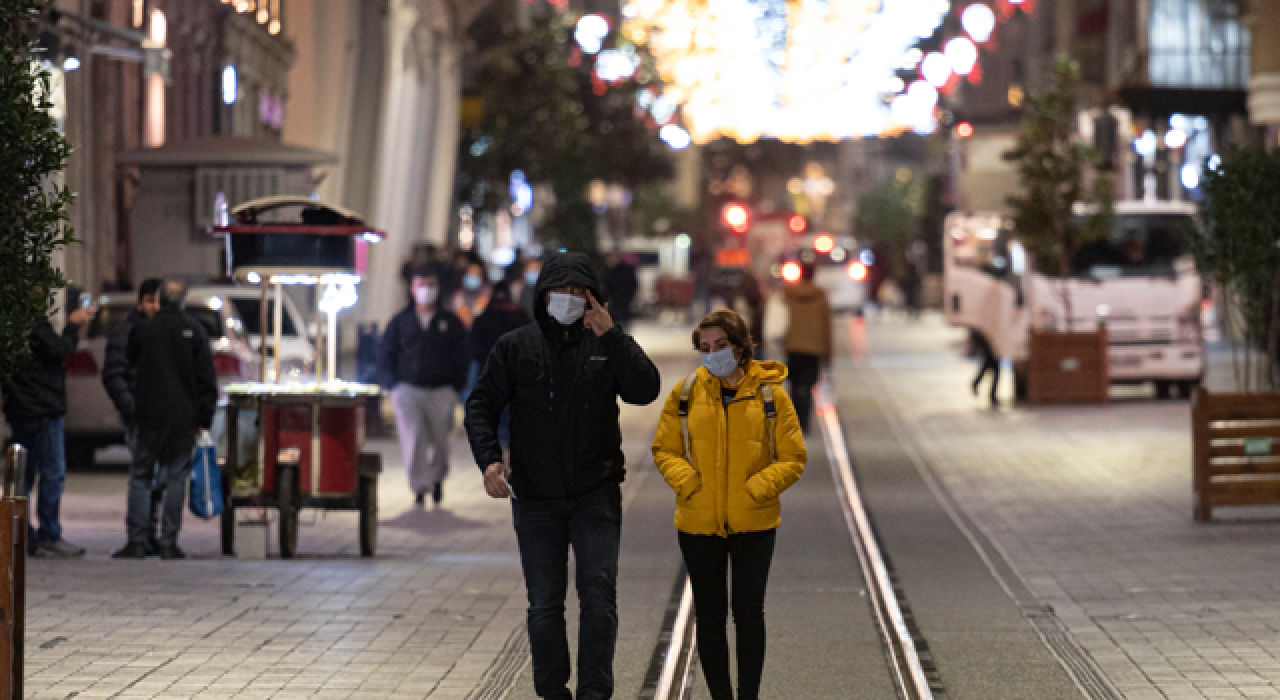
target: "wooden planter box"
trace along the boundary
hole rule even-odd
[[[1109,378],[1106,328],[1102,327],[1093,332],[1051,332],[1031,331],[1028,370],[1027,401],[1032,404],[1084,403],[1108,403]]]
[[[1196,521],[1207,522],[1212,518],[1212,509],[1219,506],[1280,505],[1280,394],[1212,394],[1198,387],[1192,396],[1194,516]]]

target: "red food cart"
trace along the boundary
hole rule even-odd
[[[231,274],[238,280],[261,286],[262,381],[226,386],[226,445],[223,478],[222,546],[224,554],[234,555],[237,509],[278,509],[279,551],[284,559],[297,553],[299,513],[302,508],[359,511],[359,550],[364,557],[375,554],[377,529],[377,481],[381,468],[379,455],[363,452],[365,413],[369,398],[379,396],[379,387],[337,380],[336,313],[357,301],[356,290],[367,256],[367,245],[381,239],[382,233],[366,226],[356,214],[302,197],[273,197],[249,202],[224,215],[214,231],[226,235]],[[293,284],[315,286],[317,312],[328,317],[316,332],[326,340],[327,354],[318,353],[315,377],[279,382],[277,349],[280,343],[283,286]],[[275,292],[274,323],[268,323],[269,292]],[[241,413],[250,413],[253,421],[241,421]]]

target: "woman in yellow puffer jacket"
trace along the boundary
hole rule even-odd
[[[757,700],[765,650],[764,599],[780,515],[779,495],[798,480],[808,460],[804,440],[793,402],[780,384],[787,378],[787,367],[778,363],[753,361],[750,332],[740,314],[722,309],[705,317],[693,334],[694,347],[703,354],[703,366],[697,370],[687,409],[687,452],[680,407],[686,378],[674,389],[665,406],[652,448],[656,464],[677,497],[675,522],[694,597],[699,655],[712,700],[732,700],[727,633],[729,566],[732,562],[732,604],[737,638],[738,700]],[[765,405],[771,392],[777,417],[770,419]]]

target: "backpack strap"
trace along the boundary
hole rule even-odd
[[[772,384],[761,384],[760,391],[763,400],[766,417],[766,426],[767,440],[771,462],[777,462],[776,430],[777,414],[774,393],[774,388]]]
[[[697,381],[697,371],[696,369],[683,380],[680,392],[678,407],[678,413],[681,425],[683,446],[686,458],[692,465],[693,457],[691,445],[688,419],[691,396]]]

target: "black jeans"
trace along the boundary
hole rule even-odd
[[[616,589],[621,528],[621,497],[619,484],[608,484],[578,498],[558,500],[512,500],[513,515],[529,602],[527,621],[532,654],[535,690],[539,697],[559,700],[572,698],[567,686],[571,671],[565,616],[569,547],[573,549],[576,571],[576,585],[580,606],[577,697],[581,700],[605,700],[612,697],[614,688],[613,661],[618,628]]]
[[[729,563],[732,562],[732,608],[736,633],[738,670],[738,700],[758,700],[766,646],[766,629],[763,609],[768,577],[776,539],[776,530],[735,534],[725,537],[679,533],[679,542],[689,576],[694,598],[698,652],[712,700],[733,700],[727,634],[727,619],[731,600],[726,590],[729,577]]]
[[[790,395],[804,434],[808,434],[813,404],[812,390],[818,381],[821,371],[821,360],[820,356],[804,353],[787,353],[787,363],[791,385],[791,391]]]

